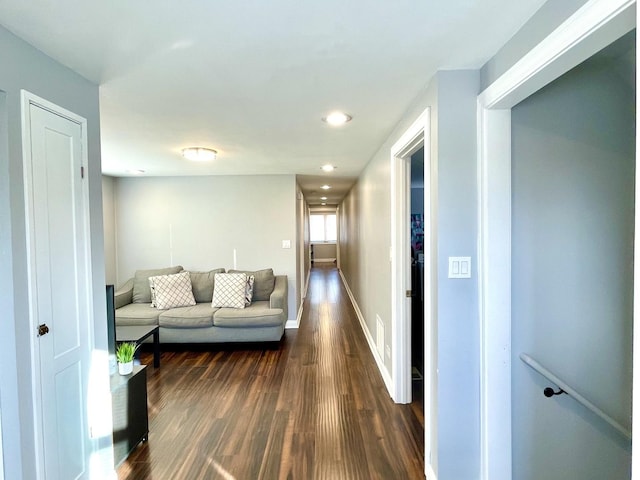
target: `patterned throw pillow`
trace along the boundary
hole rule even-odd
[[[214,287],[212,303],[213,308],[225,307],[236,308],[245,308],[245,294],[247,282],[246,274],[242,273],[217,273],[214,278]]]
[[[142,270],[136,270],[133,279],[133,286],[132,299],[133,303],[151,303],[151,296],[148,277],[174,274],[182,272],[183,270],[182,266],[179,266],[156,269]]]
[[[155,276],[149,277],[149,282],[155,307],[162,310],[178,307],[196,305],[192,290],[189,272],[185,271],[177,274],[169,275]]]
[[[245,306],[247,306],[251,305],[252,300],[253,296],[253,292],[255,277],[251,275],[247,277],[247,279],[245,291]]]

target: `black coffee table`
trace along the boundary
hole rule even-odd
[[[145,325],[141,326],[116,326],[116,342],[133,342],[139,344],[153,334],[154,354],[154,367],[159,368],[160,366],[160,355],[159,332],[159,327],[156,325]]]

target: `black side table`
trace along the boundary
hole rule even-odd
[[[148,425],[147,390],[146,365],[135,365],[132,373],[128,375],[115,374],[111,376],[113,427],[114,463],[116,467],[122,463],[139,443],[147,441],[149,432]]]

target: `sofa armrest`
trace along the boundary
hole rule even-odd
[[[273,291],[270,296],[270,308],[279,308],[283,310],[285,320],[289,319],[288,318],[288,281],[286,275],[276,275],[275,278],[275,283]]]
[[[115,298],[115,308],[117,309],[132,303],[133,297],[133,277],[124,283],[114,294]]]

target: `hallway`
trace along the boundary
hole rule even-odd
[[[143,352],[142,361],[148,365],[149,441],[136,449],[118,470],[119,480],[168,479],[301,479],[424,479],[424,435],[422,425],[409,405],[394,405],[386,390],[338,272],[333,265],[313,267],[300,328],[287,331],[279,344],[270,348],[260,345],[190,347],[163,351],[161,368],[153,369],[150,352]]]

